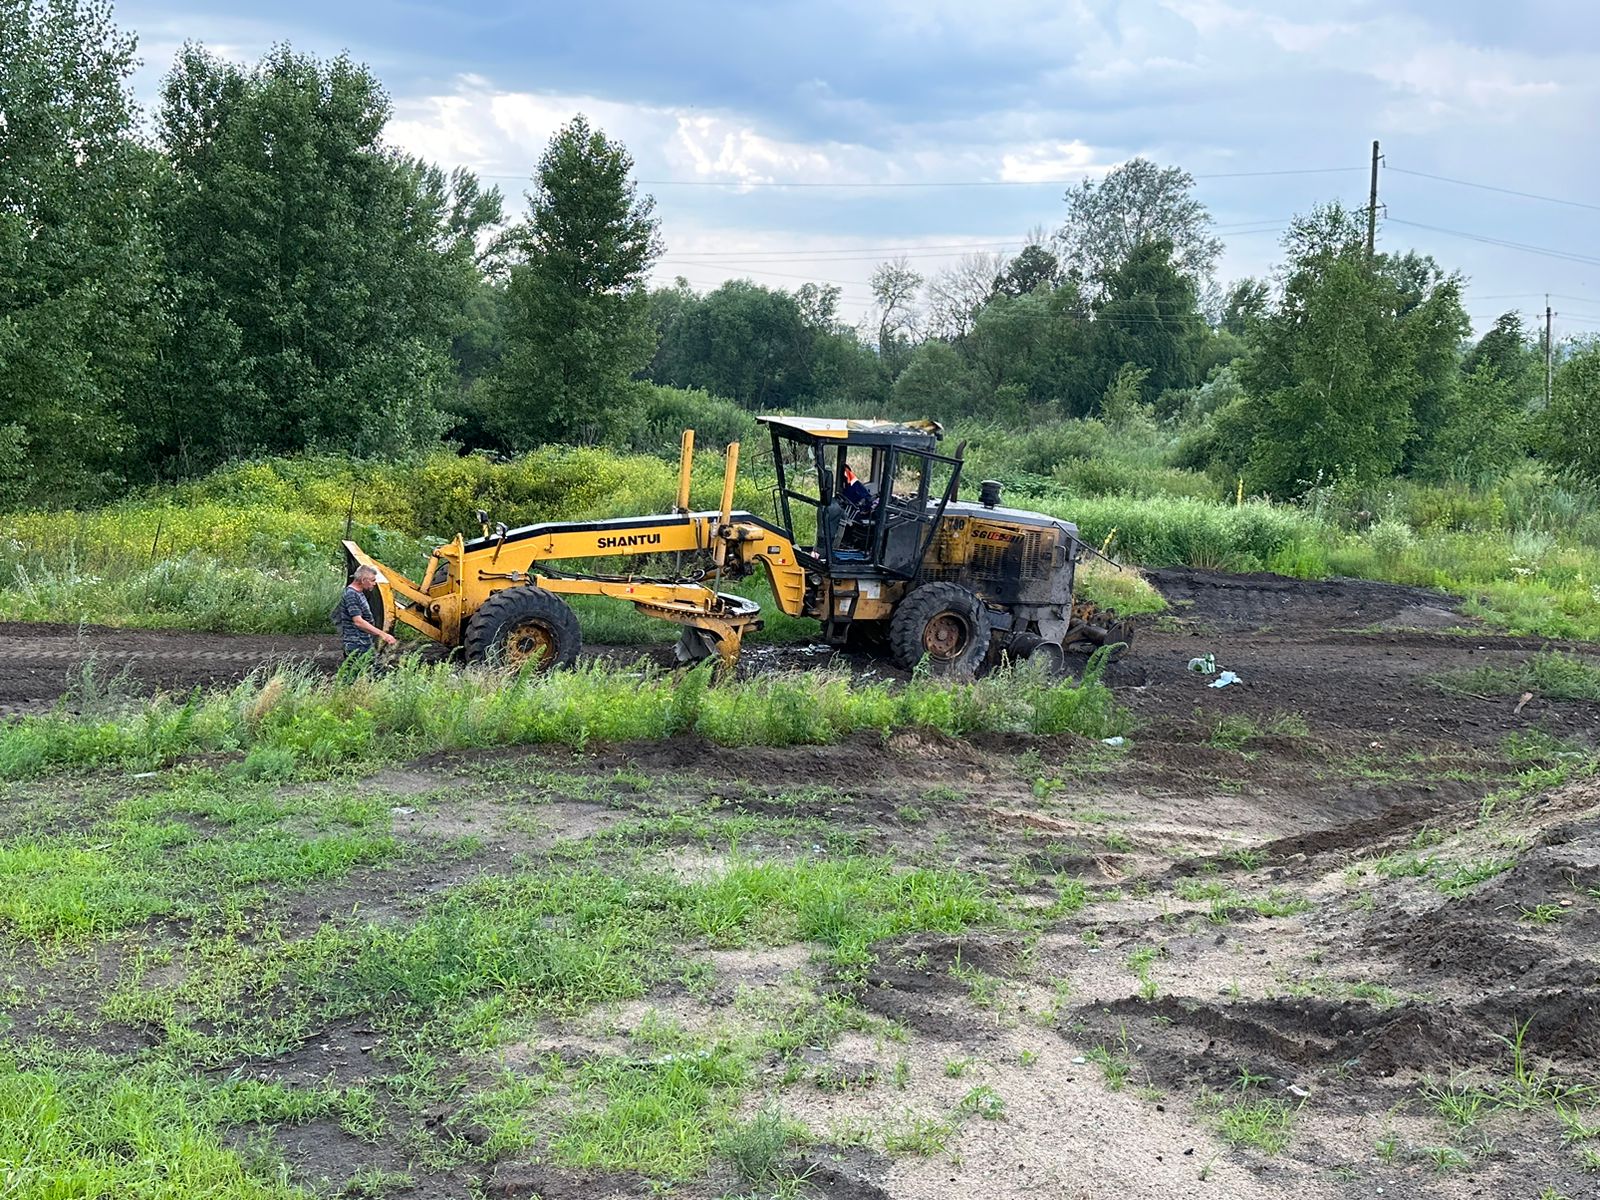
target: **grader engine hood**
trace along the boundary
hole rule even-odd
[[[1075,567],[1082,545],[1076,524],[1041,513],[966,502],[952,502],[946,508],[923,567],[922,580],[966,581],[988,602],[1006,605],[1071,605]]]
[[[968,501],[954,501],[946,507],[946,519],[957,516],[1007,526],[1025,526],[1031,528],[1052,528],[1060,530],[1075,541],[1081,541],[1078,528],[1074,523],[1041,513],[998,506],[990,507]]]

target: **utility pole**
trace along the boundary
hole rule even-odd
[[[1545,315],[1546,319],[1545,338],[1545,364],[1546,368],[1545,391],[1546,408],[1548,409],[1552,400],[1553,366],[1552,311],[1549,302],[1549,297],[1547,293]]]
[[[1375,251],[1375,241],[1378,188],[1378,173],[1380,158],[1379,140],[1373,140],[1372,147],[1371,170],[1369,200],[1367,215],[1367,256],[1369,261],[1373,258]]]

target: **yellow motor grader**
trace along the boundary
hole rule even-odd
[[[957,499],[964,443],[948,456],[937,449],[943,433],[937,423],[759,417],[771,433],[776,479],[771,520],[732,508],[740,445],[728,445],[720,506],[715,512],[689,510],[694,431],[683,434],[676,507],[669,514],[506,528],[479,511],[480,537],[459,536],[434,551],[417,583],[369,557],[353,541],[344,541],[348,567],[371,565],[378,573],[373,615],[386,630],[398,620],[469,659],[548,668],[572,664],[581,649],[580,625],[563,596],[596,595],[633,603],[643,614],[682,626],[677,659],[688,663],[716,655],[731,666],[747,633],[762,626],[758,603],[720,588],[761,568],[783,613],[816,619],[828,644],[882,645],[907,670],[923,663],[940,674],[970,675],[999,658],[1043,657],[1057,667],[1068,647],[1132,642],[1127,622],[1108,625],[1074,602],[1075,565],[1090,551],[1070,521],[1000,506],[1000,485],[985,480],[977,502]]]

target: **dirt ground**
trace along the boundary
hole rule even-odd
[[[575,1061],[607,1052],[648,1017],[707,1031],[737,1019],[748,996],[841,995],[874,1019],[802,1052],[803,1069],[766,1087],[817,1139],[794,1157],[808,1194],[837,1199],[1186,1197],[1586,1197],[1600,1189],[1600,895],[1600,785],[1585,770],[1600,739],[1600,703],[1443,690],[1437,677],[1486,665],[1513,669],[1550,643],[1479,630],[1440,593],[1355,581],[1310,582],[1175,569],[1150,573],[1173,608],[1141,626],[1135,646],[1106,676],[1138,721],[1126,744],[998,735],[966,742],[909,734],[826,747],[733,751],[698,742],[442,755],[387,771],[362,786],[394,798],[395,836],[424,851],[472,838],[473,854],[424,853],[282,901],[306,920],[401,917],[459,881],[612,835],[638,814],[689,801],[718,816],[809,822],[850,834],[866,851],[973,872],[1019,909],[1060,907],[1040,928],[913,934],[881,945],[866,979],[837,975],[802,946],[696,951],[701,981],[544,1025],[490,1057],[511,1070],[553,1052]],[[0,711],[29,711],[68,696],[86,658],[141,685],[178,688],[240,677],[268,660],[335,660],[329,641],[0,625]],[[540,1153],[418,1167],[401,1141],[358,1141],[326,1121],[268,1131],[293,1179],[334,1193],[359,1165],[410,1172],[393,1195],[603,1198],[657,1194],[641,1174],[558,1166]],[[319,1030],[278,1059],[240,1065],[274,1079],[374,1079],[383,1073],[358,1029]],[[718,870],[728,853],[697,837],[665,837],[648,852],[686,877]],[[936,1147],[890,1152],[881,1131],[962,1112]],[[750,1191],[716,1167],[669,1194],[708,1198]],[[1276,1153],[1231,1132],[1276,1113],[1290,1134]],[[756,832],[743,854],[805,855],[806,838]],[[758,651],[754,669],[826,662],[832,654],[790,648]],[[1220,690],[1186,664],[1207,652],[1243,681]],[[554,794],[506,784],[522,774],[568,778]],[[1075,885],[1088,900],[1073,912],[1058,902]],[[888,674],[889,668],[852,657],[851,670]],[[1460,1097],[1489,1097],[1463,1121]],[[1574,1134],[1560,1110],[1586,1113]],[[24,1012],[6,1037],[31,1032]]]

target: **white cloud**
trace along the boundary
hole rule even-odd
[[[859,170],[868,154],[863,148],[833,143],[800,143],[763,135],[744,121],[717,116],[684,113],[676,117],[676,133],[665,149],[668,164],[686,169],[698,180],[754,183],[790,180],[843,183],[861,177]]]
[[[967,0],[881,0],[880,7],[884,22],[896,31],[897,37],[908,40],[935,39],[942,36],[954,36],[968,46],[989,48],[1054,43],[1081,35],[1087,26],[1101,24],[1107,18],[1091,3],[1080,0],[993,0],[985,4],[974,4]]]
[[[452,92],[399,100],[385,136],[391,144],[447,167],[462,164],[490,177],[527,179],[553,132],[579,111],[634,154],[638,175],[746,185],[788,181],[811,183],[904,183],[956,179],[1039,180],[1105,169],[1110,163],[1086,142],[1043,139],[1038,117],[963,122],[936,132],[886,129],[885,138],[904,142],[890,149],[832,140],[801,141],[776,135],[748,115],[689,107],[629,104],[588,95],[564,95],[503,89],[476,75],[459,77]]]
[[[1080,140],[1035,144],[1002,155],[1000,177],[1003,181],[1024,183],[1066,179],[1104,172],[1116,164],[1098,161],[1094,149]]]
[[[589,95],[560,95],[500,89],[478,75],[461,76],[453,92],[395,101],[395,114],[385,132],[386,140],[402,149],[445,166],[463,165],[491,177],[528,179],[554,131],[579,112],[638,154],[640,148],[661,144],[675,124],[671,110],[616,102]]]
[[[1410,53],[1381,61],[1372,74],[1409,95],[1391,106],[1396,119],[1410,118],[1412,123],[1425,116],[1425,124],[1469,119],[1516,123],[1527,118],[1534,106],[1545,102],[1562,91],[1560,83],[1545,74],[1550,64],[1536,66],[1513,55],[1490,52],[1448,43],[1421,46]]]
[[[1304,54],[1329,48],[1340,39],[1348,39],[1359,33],[1361,27],[1357,24],[1324,21],[1299,22],[1278,18],[1263,18],[1262,27],[1278,48],[1290,53]]]

